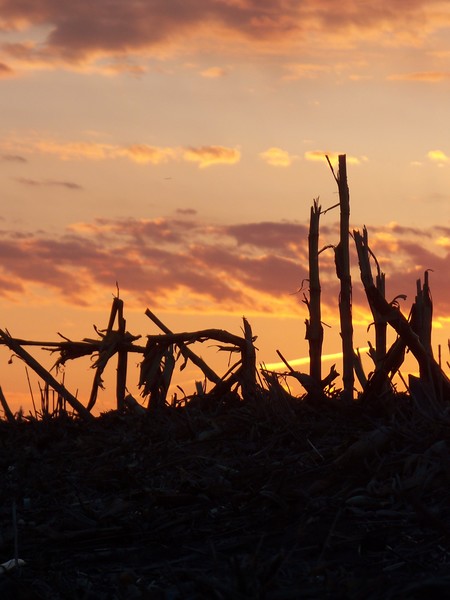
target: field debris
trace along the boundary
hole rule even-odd
[[[446,595],[449,591],[450,543],[449,477],[450,417],[443,413],[438,420],[423,420],[406,394],[376,406],[330,400],[322,402],[277,397],[263,391],[245,400],[228,393],[220,402],[160,408],[140,414],[132,403],[88,422],[62,416],[0,423],[0,470],[2,530],[0,557],[10,558],[16,540],[18,557],[26,563],[0,577],[1,598],[71,599],[172,598],[318,598],[418,598],[431,586]],[[18,508],[15,526],[10,512],[13,500]]]

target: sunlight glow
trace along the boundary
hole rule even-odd
[[[304,357],[291,360],[288,360],[289,365],[293,367],[297,366],[306,365],[310,363],[310,357]],[[341,351],[336,353],[322,355],[322,362],[336,360],[342,358],[343,355]],[[282,369],[286,369],[286,365],[282,362],[275,363],[266,364],[264,368],[268,370],[274,371]],[[370,347],[357,348],[360,353],[369,351]]]

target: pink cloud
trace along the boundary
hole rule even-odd
[[[308,234],[308,227],[303,224],[292,222],[282,222],[278,223],[270,222],[260,222],[256,223],[239,224],[227,226],[223,229],[227,234],[234,238],[239,246],[245,246],[252,247],[259,251],[273,252],[292,258],[294,257],[305,258],[305,252],[306,248],[304,242]]]
[[[13,69],[12,69],[7,65],[1,62],[0,63],[0,78],[12,77],[10,76],[14,75],[14,73]]]
[[[99,219],[92,222],[75,224],[57,237],[51,237],[44,232],[25,234],[4,228],[0,233],[0,279],[9,283],[0,287],[0,296],[23,298],[37,289],[46,289],[60,301],[87,306],[94,301],[100,291],[114,292],[116,280],[124,296],[136,305],[174,311],[215,312],[306,315],[306,309],[301,301],[308,285],[307,225],[293,222],[267,222],[232,225],[213,225],[201,222],[190,212],[185,217],[178,211],[176,217],[144,220],[134,219]],[[386,275],[387,296],[389,300],[400,294],[408,294],[407,307],[413,302],[417,281],[426,269],[433,269],[430,278],[436,316],[443,318],[450,316],[450,229],[442,226],[423,230],[394,225],[369,229],[369,243]],[[336,314],[339,285],[335,275],[334,254],[331,248],[320,254],[323,305],[328,314]],[[362,311],[368,312],[355,255],[352,247],[354,306]],[[338,229],[336,225],[324,226],[321,230],[321,245],[338,243]],[[396,243],[396,252],[392,251],[392,243]]]

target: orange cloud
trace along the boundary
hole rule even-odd
[[[292,163],[293,160],[298,157],[289,154],[288,152],[277,147],[272,147],[267,150],[259,155],[268,165],[279,167],[289,167]]]
[[[283,79],[288,81],[302,79],[314,79],[320,76],[324,72],[330,71],[329,65],[308,64],[300,63],[298,64],[289,64],[284,66],[285,71],[287,72],[283,77]]]
[[[211,67],[204,70],[200,73],[202,77],[215,79],[216,78],[220,78],[224,77],[227,73],[227,70],[221,67]]]
[[[417,72],[401,74],[396,74],[388,76],[388,80],[408,81],[427,82],[434,83],[444,81],[448,81],[450,78],[450,71],[426,71],[424,72]]]
[[[191,147],[184,150],[183,155],[183,159],[189,162],[197,162],[200,168],[205,168],[217,164],[235,164],[240,161],[241,154],[239,150],[220,146],[203,146],[198,148]]]
[[[137,144],[116,150],[118,156],[125,156],[135,162],[142,164],[146,164],[150,163],[155,165],[167,162],[170,160],[176,159],[177,155],[177,150],[172,148],[162,148],[150,146],[143,144]]]
[[[29,148],[31,151],[36,150],[43,153],[56,155],[63,160],[83,159],[96,160],[104,160],[108,158],[114,158],[120,149],[114,145],[91,142],[59,142],[48,139],[44,139],[36,142],[29,142]]]
[[[158,165],[173,160],[184,160],[188,162],[195,162],[202,168],[217,164],[234,164],[239,161],[241,155],[238,149],[221,146],[207,146],[182,148],[178,147],[161,147],[144,144],[135,144],[124,146],[95,142],[61,142],[49,139],[40,139],[36,140],[26,140],[7,144],[8,149],[19,147],[22,152],[31,152],[36,151],[44,153],[57,155],[61,160],[78,160],[82,159],[93,160],[108,160],[120,158],[126,158],[138,164],[149,164]]]
[[[35,143],[37,150],[46,153],[55,154],[59,156],[62,160],[79,159],[100,160],[113,159],[121,157],[125,157],[137,163],[142,164],[152,163],[156,165],[177,157],[177,149],[156,147],[143,144],[136,144],[128,146],[120,146],[109,144],[93,142],[72,142],[62,143],[51,140],[42,140]]]

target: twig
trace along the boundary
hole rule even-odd
[[[45,381],[71,405],[77,412],[80,416],[87,420],[95,419],[86,408],[61,384],[35,359],[18,344],[16,340],[7,333],[0,329],[0,339],[12,350]]]
[[[182,342],[177,343],[181,353],[185,359],[189,359],[194,364],[202,370],[202,371],[209,380],[217,384],[221,382],[221,378],[199,357],[189,348]],[[145,314],[166,334],[172,334],[172,331],[162,323],[158,317],[151,311],[147,307]]]
[[[0,402],[1,404],[7,419],[9,423],[15,423],[15,419],[13,414],[9,406],[5,397],[2,389],[0,385]]]

